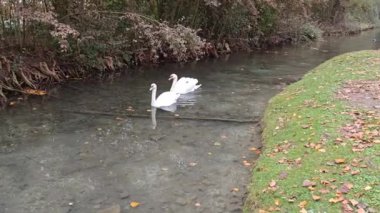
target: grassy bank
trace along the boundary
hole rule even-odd
[[[311,210],[315,212],[340,212],[344,209],[348,212],[380,210],[380,148],[378,131],[380,124],[379,109],[366,110],[353,107],[346,101],[341,100],[336,97],[336,93],[346,81],[364,79],[380,79],[380,51],[362,51],[342,55],[329,60],[313,70],[300,81],[290,86],[271,100],[265,114],[264,120],[265,126],[263,137],[265,148],[253,171],[252,183],[249,188],[250,194],[245,207],[245,212],[268,212],[272,211],[289,212],[305,212]],[[359,126],[355,136],[348,136],[342,131],[342,127]],[[358,149],[358,144],[366,146]]]

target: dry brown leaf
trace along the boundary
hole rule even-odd
[[[333,198],[329,199],[330,204],[331,203],[336,203],[341,202],[345,199],[344,198],[340,196],[340,197]]]
[[[244,160],[243,163],[243,165],[247,167],[252,165],[251,164],[251,162],[250,164],[247,160]]]
[[[302,209],[303,209],[307,206],[308,202],[306,201],[301,201],[298,206]]]
[[[338,164],[344,164],[346,160],[342,158],[337,158],[339,159],[335,159],[335,163]]]
[[[320,196],[316,195],[312,195],[313,200],[316,201],[318,201],[322,198]]]
[[[35,95],[42,96],[47,94],[47,92],[43,90],[39,90],[28,88],[26,89],[24,89],[24,93],[31,95]]]
[[[306,187],[316,186],[316,182],[313,182],[309,180],[304,180],[303,185],[301,186]]]
[[[235,192],[239,192],[239,188],[234,188],[230,191]]]
[[[348,200],[350,201],[353,206],[355,206],[359,204],[359,202],[353,199]]]
[[[258,150],[256,147],[252,147],[248,149],[251,151],[255,151]]]
[[[353,188],[353,184],[349,183],[344,183],[340,188],[338,191],[338,192],[346,194]]]

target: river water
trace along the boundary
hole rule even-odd
[[[259,124],[216,121],[176,119],[162,118],[175,116],[250,120],[260,118],[269,99],[282,90],[284,86],[297,80],[309,70],[331,57],[349,51],[380,48],[380,30],[373,30],[351,37],[333,38],[304,47],[286,47],[247,54],[236,54],[220,58],[185,64],[170,64],[158,67],[142,67],[134,71],[111,76],[104,80],[73,81],[56,87],[45,97],[30,97],[1,112],[0,135],[0,212],[7,213],[37,212],[42,213],[79,213],[96,212],[108,207],[120,208],[122,212],[241,212],[250,178],[251,163],[259,156],[249,148],[261,146]],[[151,83],[157,83],[159,93],[169,89],[170,83],[167,79],[171,73],[198,78],[203,87],[177,107],[176,113],[156,110],[156,128],[152,126],[149,88]],[[126,114],[142,114],[142,118],[123,116]],[[131,208],[130,202],[139,202],[139,207]]]

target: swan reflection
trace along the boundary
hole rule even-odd
[[[156,115],[157,109],[159,109],[170,112],[175,112],[177,108],[177,104],[173,104],[173,105],[162,107],[156,108],[158,107],[151,107],[151,115],[152,125],[152,129],[156,129],[157,125]]]

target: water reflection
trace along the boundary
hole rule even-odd
[[[152,129],[156,129],[157,125],[156,116],[156,112],[157,108],[153,107],[151,109],[151,115],[152,125]]]
[[[200,89],[195,92],[190,93],[186,94],[180,96],[177,102],[178,105],[181,106],[192,106],[196,104],[197,100],[200,95]]]

